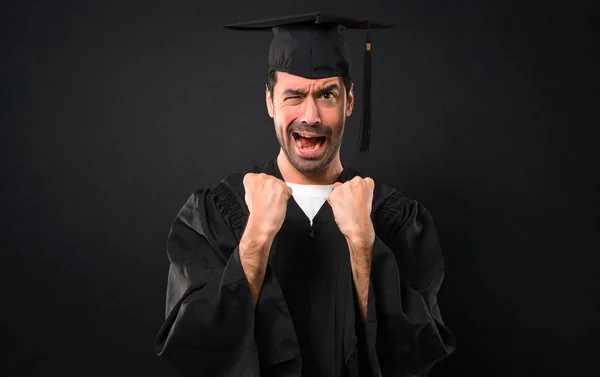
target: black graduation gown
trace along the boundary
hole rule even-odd
[[[232,174],[210,189],[200,189],[191,195],[172,223],[167,242],[167,252],[170,263],[167,288],[166,319],[156,338],[156,353],[186,376],[209,376],[236,377],[251,376],[304,377],[425,376],[434,364],[451,354],[455,347],[454,337],[443,322],[437,302],[437,294],[444,276],[444,264],[433,220],[422,204],[383,184],[375,182],[372,218],[376,233],[373,255],[366,323],[358,314],[347,243],[335,223],[331,207],[325,202],[313,220],[313,227],[293,198],[289,199],[286,218],[272,245],[264,283],[257,306],[254,310],[248,284],[240,262],[238,246],[248,215],[244,199],[243,177],[246,172],[262,172],[282,179],[275,159],[245,172]],[[337,181],[344,182],[360,174],[346,167]]]

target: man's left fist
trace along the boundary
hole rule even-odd
[[[327,200],[332,208],[336,222],[340,231],[348,240],[358,242],[362,241],[367,242],[374,237],[374,230],[370,215],[372,209],[374,182],[371,178],[363,178],[356,176],[351,180],[344,183],[336,182],[332,191],[329,195]]]

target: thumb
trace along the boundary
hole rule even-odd
[[[342,185],[342,183],[340,182],[335,182],[333,185],[333,189],[334,189]]]

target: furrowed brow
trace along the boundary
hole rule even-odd
[[[282,94],[285,96],[287,95],[298,96],[303,96],[307,94],[307,92],[306,90],[298,89],[285,89]]]
[[[340,88],[339,84],[335,83],[334,83],[318,89],[318,94],[320,94],[334,91],[338,90],[339,92]]]

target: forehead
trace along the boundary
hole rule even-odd
[[[294,75],[284,72],[276,72],[276,86],[284,89],[315,89],[337,83],[341,88],[343,85],[343,81],[340,76],[336,76],[319,79],[310,79],[299,76]]]

